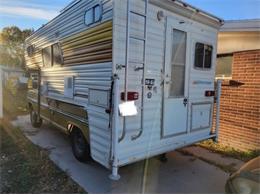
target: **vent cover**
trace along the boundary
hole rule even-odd
[[[68,98],[73,98],[74,94],[74,77],[72,76],[68,77],[65,77],[64,80],[64,96]]]

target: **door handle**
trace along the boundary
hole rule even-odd
[[[140,67],[136,66],[134,70],[137,71],[144,70],[144,67]]]
[[[183,103],[185,107],[186,107],[188,103],[188,99],[186,98],[184,98]]]

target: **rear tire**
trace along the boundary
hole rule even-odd
[[[42,124],[42,119],[40,118],[39,117],[37,113],[32,109],[30,109],[30,117],[31,125],[35,128],[40,128]]]
[[[76,128],[71,132],[70,136],[72,148],[73,153],[76,159],[81,162],[86,162],[91,160],[90,149],[90,147],[81,130],[77,128]]]

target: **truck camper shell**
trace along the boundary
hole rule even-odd
[[[220,82],[216,85],[215,78],[217,43],[218,30],[223,23],[223,20],[179,0],[75,0],[62,10],[59,15],[36,31],[26,41],[26,56],[27,67],[31,74],[31,88],[28,92],[28,102],[31,112],[31,119],[36,127],[40,125],[42,119],[52,123],[70,135],[76,130],[81,132],[89,149],[89,154],[95,161],[112,170],[111,178],[118,179],[118,168],[125,165],[207,139],[217,139],[218,133]]]

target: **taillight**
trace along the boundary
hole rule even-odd
[[[210,97],[215,96],[215,91],[205,91],[205,95],[206,97]]]
[[[137,92],[128,92],[127,97],[127,101],[131,101],[138,100],[139,96],[139,93]],[[123,91],[121,94],[121,99],[122,101],[126,101],[125,98],[125,94]]]

